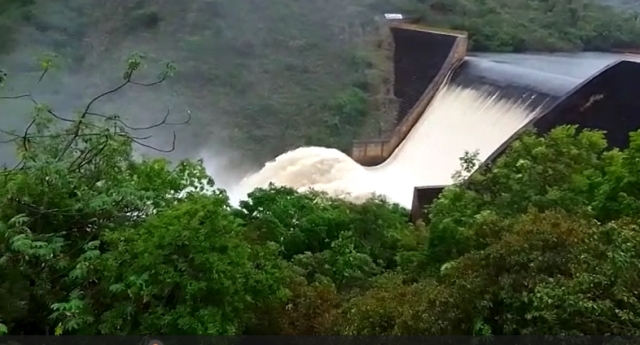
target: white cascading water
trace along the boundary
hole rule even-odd
[[[452,176],[460,167],[459,158],[463,156],[465,151],[479,151],[479,159],[484,160],[535,114],[526,104],[500,99],[494,94],[448,85],[441,89],[407,137],[387,161],[376,167],[363,167],[339,150],[320,147],[302,147],[285,153],[268,163],[259,171],[245,178],[231,193],[234,199],[244,198],[248,192],[258,187],[266,187],[270,182],[300,190],[313,189],[327,192],[332,195],[358,202],[365,200],[375,194],[386,196],[389,200],[410,208],[414,186],[447,185],[452,183]]]

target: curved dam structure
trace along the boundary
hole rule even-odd
[[[522,131],[532,127],[544,134],[558,125],[571,124],[584,128],[605,130],[610,146],[622,148],[628,146],[628,133],[640,127],[640,99],[634,86],[640,83],[640,63],[624,60],[612,63],[585,80],[556,75],[473,57],[467,57],[467,35],[463,32],[433,29],[405,23],[392,23],[390,27],[394,45],[394,96],[400,100],[396,116],[397,126],[387,138],[354,142],[351,158],[371,171],[388,169],[393,165],[406,168],[415,163],[416,170],[428,170],[430,166],[442,165],[438,160],[447,155],[443,129],[438,131],[436,126],[455,127],[446,120],[448,110],[453,116],[459,116],[457,126],[462,128],[460,112],[495,112],[499,108],[504,113],[511,113],[511,120],[503,116],[487,117],[487,124],[466,124],[466,132],[461,132],[458,141],[468,141],[457,146],[478,144],[478,138],[474,141],[466,140],[473,135],[473,126],[477,126],[478,136],[485,135],[481,141],[493,141],[482,145],[488,152],[482,156],[484,165],[495,160]],[[426,180],[437,182],[427,186],[414,186],[411,217],[414,222],[423,217],[425,207],[434,201],[449,182],[442,174]],[[407,141],[415,142],[416,135],[432,136],[429,147],[408,147]],[[464,99],[466,106],[478,109],[456,109],[455,105]],[[498,137],[489,134],[499,126],[506,128]],[[456,143],[455,133],[449,133],[447,144]],[[441,107],[447,101],[449,108]]]
[[[323,147],[302,147],[289,151],[266,163],[261,170],[246,177],[229,192],[233,200],[239,200],[256,188],[265,187],[272,183],[301,191],[313,189],[355,202],[361,202],[377,194],[410,209],[414,223],[424,216],[425,206],[433,202],[445,187],[455,182],[453,175],[460,167],[460,158],[467,152],[477,151],[482,165],[494,161],[522,131],[532,127],[544,134],[558,125],[574,124],[580,127],[604,130],[611,146],[622,148],[628,146],[628,133],[640,127],[640,97],[636,97],[635,82],[640,80],[640,63],[623,60],[612,63],[589,77],[582,73],[575,73],[581,62],[564,56],[561,66],[546,65],[541,70],[524,67],[533,66],[540,68],[545,64],[530,64],[525,61],[541,57],[523,55],[507,58],[488,58],[467,56],[467,35],[463,32],[428,28],[407,23],[396,22],[389,24],[393,43],[393,94],[397,99],[396,126],[387,137],[354,142],[350,156],[336,149]]]

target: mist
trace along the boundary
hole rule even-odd
[[[139,147],[142,155],[166,157],[170,159],[203,158],[217,183],[231,186],[246,174],[281,153],[306,143],[302,132],[308,124],[298,122],[296,114],[319,108],[327,97],[349,83],[347,76],[353,54],[369,23],[383,10],[393,6],[381,6],[375,1],[366,0],[307,2],[294,0],[248,1],[213,0],[111,0],[39,0],[19,22],[12,49],[0,56],[0,65],[8,74],[9,80],[1,95],[11,95],[31,91],[37,100],[48,103],[60,114],[70,114],[84,105],[94,96],[117,85],[121,80],[125,60],[133,51],[147,54],[147,70],[138,76],[138,80],[152,80],[161,70],[163,61],[173,61],[179,69],[174,77],[160,85],[147,88],[132,86],[97,103],[95,110],[104,113],[117,113],[134,126],[157,123],[170,108],[172,121],[182,121],[190,113],[193,119],[186,125],[154,129],[149,144],[164,149],[171,148],[173,129],[177,135],[175,151],[167,154]],[[25,100],[6,100],[1,103],[4,130],[25,127],[32,104]],[[58,65],[36,86],[40,72],[36,59],[44,53],[56,53]],[[0,147],[0,159],[5,163],[13,161],[13,147]]]

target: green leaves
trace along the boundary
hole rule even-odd
[[[507,1],[503,0],[469,1],[462,0],[449,2],[445,5],[456,10],[448,10],[444,16],[438,10],[434,11],[424,10],[430,16],[429,20],[437,19],[440,23],[469,32],[473,50],[499,52],[547,51],[575,51],[579,50],[592,51],[610,51],[614,49],[624,49],[637,45],[637,34],[640,28],[632,11],[620,11],[612,7],[594,3],[578,3],[574,1]],[[435,2],[441,6],[443,2]]]
[[[104,286],[104,296],[114,308],[105,310],[100,322],[102,331],[108,333],[126,333],[138,330],[120,327],[120,323],[135,325],[140,323],[141,331],[158,334],[201,334],[222,335],[235,334],[249,319],[251,310],[259,305],[280,299],[284,288],[277,279],[283,273],[275,256],[258,248],[252,248],[243,239],[238,224],[229,211],[226,199],[222,196],[192,195],[169,209],[151,217],[138,227],[110,232],[106,244],[115,249],[103,257],[101,281]],[[253,255],[260,255],[262,261],[259,268],[252,261]]]
[[[526,212],[531,208],[540,210],[555,209],[562,209],[572,213],[603,219],[604,215],[595,205],[595,196],[601,188],[607,188],[606,177],[612,153],[605,153],[606,142],[602,133],[591,131],[582,131],[578,134],[576,126],[565,126],[553,130],[544,138],[531,133],[525,134],[511,145],[506,154],[497,160],[490,170],[480,171],[472,176],[464,185],[450,187],[429,210],[431,235],[432,259],[439,265],[467,252],[465,243],[476,240],[470,238],[463,241],[461,237],[466,229],[474,229],[487,220],[476,216],[488,212],[498,217],[510,217]]]
[[[35,332],[45,332],[46,327],[55,328],[57,333],[81,334],[94,332],[102,326],[94,317],[94,313],[102,308],[105,295],[95,294],[102,287],[95,285],[105,273],[106,253],[114,252],[103,239],[108,231],[126,230],[138,226],[148,216],[173,205],[182,197],[181,193],[186,189],[203,191],[203,184],[220,200],[225,200],[222,193],[212,190],[213,185],[201,163],[185,162],[174,169],[167,160],[139,161],[134,159],[132,145],[136,139],[129,134],[126,122],[117,116],[104,116],[91,110],[90,105],[104,95],[117,92],[123,85],[98,96],[82,111],[77,112],[75,117],[58,114],[49,106],[36,102],[33,113],[33,120],[26,130],[13,136],[21,163],[13,169],[5,168],[2,174],[3,182],[0,186],[0,275],[0,300],[9,307],[0,308],[4,323],[11,329],[14,324],[36,324]],[[135,54],[127,62],[128,83],[141,84],[130,80],[134,73],[142,67],[143,55]],[[53,66],[53,57],[49,56],[40,61],[45,72]],[[169,64],[165,74],[174,72],[175,68]],[[112,294],[121,291],[112,289]]]
[[[87,315],[87,307],[88,307],[81,291],[77,290],[73,290],[66,301],[62,303],[55,303],[50,306],[53,311],[50,318],[54,320],[59,320],[58,324],[55,328],[55,334],[60,335],[66,332],[77,332],[93,321],[92,317]]]
[[[130,81],[134,73],[140,69],[143,65],[143,61],[146,60],[146,55],[138,52],[135,52],[127,59],[126,64],[126,68],[122,78],[126,81]]]

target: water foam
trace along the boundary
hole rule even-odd
[[[319,147],[302,147],[285,153],[268,163],[259,171],[245,178],[232,193],[241,198],[256,187],[265,187],[270,183],[294,188],[298,190],[316,189],[357,202],[364,200],[375,194],[384,195],[391,201],[410,208],[414,186],[433,185],[447,185],[452,183],[452,174],[461,167],[459,159],[465,152],[478,150],[480,160],[484,160],[535,114],[535,110],[530,109],[525,102],[515,102],[501,99],[496,95],[450,85],[442,88],[408,136],[389,159],[379,166],[368,168],[359,165],[348,156],[336,149]]]
[[[355,202],[361,201],[371,197],[373,192],[370,187],[374,185],[371,174],[362,166],[358,164],[344,153],[336,149],[320,147],[301,147],[278,156],[275,160],[269,162],[258,172],[245,178],[240,185],[241,193],[245,194],[253,189],[266,186],[270,183],[277,185],[287,186],[301,191],[311,189],[325,191],[333,195],[350,199]]]

